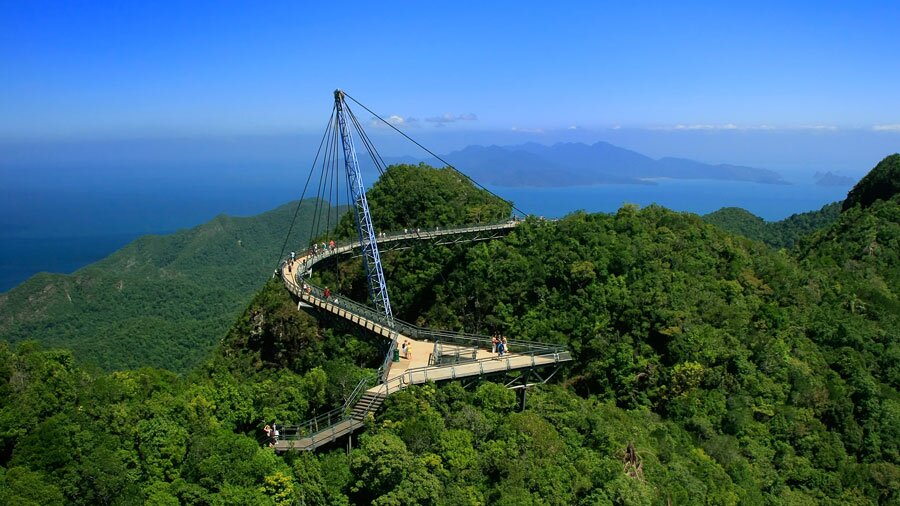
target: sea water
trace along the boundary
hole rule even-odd
[[[614,212],[626,203],[636,204],[643,207],[654,203],[675,210],[704,215],[724,207],[741,207],[768,221],[781,220],[793,214],[817,210],[826,204],[844,199],[850,187],[820,186],[811,183],[767,184],[733,181],[656,179],[642,185],[601,185],[574,187],[540,188],[504,187],[487,187],[493,192],[513,202],[517,208],[528,214],[542,215],[548,218],[558,218],[577,210],[592,212]]]

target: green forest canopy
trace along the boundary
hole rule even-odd
[[[442,227],[457,225],[494,222],[507,219],[511,216],[512,208],[510,203],[474,186],[462,174],[450,167],[437,169],[420,162],[419,165],[401,164],[389,166],[382,177],[367,191],[367,197],[375,229],[379,231]],[[341,237],[356,237],[356,226],[353,213],[345,214],[336,229],[336,234]]]
[[[867,207],[878,200],[888,200],[900,191],[900,155],[896,153],[885,158],[863,178],[859,181],[849,193],[843,205],[843,210],[847,210],[857,205]]]
[[[773,248],[793,248],[801,238],[825,227],[837,220],[841,209],[841,202],[835,202],[824,206],[819,210],[795,214],[782,220],[774,222],[767,222],[742,208],[730,207],[723,208],[703,216],[703,220],[718,226],[730,232],[763,242]]]
[[[23,504],[298,504],[894,504],[900,501],[900,305],[900,195],[843,211],[835,223],[801,241],[795,250],[776,250],[709,225],[697,217],[660,208],[626,206],[613,215],[576,213],[554,223],[529,219],[503,240],[469,246],[426,246],[385,255],[396,313],[430,326],[485,332],[501,329],[511,337],[567,343],[576,359],[556,383],[529,392],[529,408],[519,413],[514,393],[489,381],[467,390],[458,383],[414,387],[388,398],[384,410],[370,422],[348,457],[343,449],[277,456],[257,440],[263,423],[295,421],[335,405],[379,359],[375,341],[336,321],[321,322],[300,311],[276,279],[260,291],[210,358],[185,377],[154,369],[105,373],[78,369],[70,353],[24,344],[14,351],[0,344],[0,502]]]

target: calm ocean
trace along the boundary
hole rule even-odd
[[[703,215],[725,207],[741,207],[768,221],[777,221],[794,214],[819,209],[825,204],[844,199],[850,187],[832,187],[798,183],[778,185],[728,181],[662,179],[646,185],[603,185],[579,187],[547,188],[524,188],[488,187],[494,192],[514,202],[518,208],[527,213],[557,218],[576,210],[591,212],[614,212],[627,202],[643,206],[656,204],[675,210],[695,213]]]

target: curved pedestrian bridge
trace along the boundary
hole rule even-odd
[[[316,264],[328,258],[358,251],[360,246],[358,241],[317,248],[300,257],[283,261],[278,272],[287,288],[298,300],[298,307],[306,305],[347,320],[391,341],[391,351],[404,342],[409,342],[409,353],[395,362],[390,351],[378,373],[361,381],[343,406],[298,425],[282,427],[275,447],[277,451],[298,450],[313,450],[362,427],[367,417],[378,409],[387,396],[411,385],[428,382],[481,377],[515,371],[527,371],[542,382],[550,378],[540,376],[538,369],[559,365],[572,360],[570,352],[563,346],[511,339],[507,343],[510,352],[502,356],[492,351],[491,336],[486,336],[423,328],[395,319],[391,319],[369,307],[336,294],[326,293],[324,288],[313,284],[309,278]],[[383,250],[407,247],[413,241],[432,241],[438,244],[446,244],[494,239],[503,235],[517,226],[519,221],[512,220],[499,223],[423,231],[419,229],[379,235],[378,244]]]

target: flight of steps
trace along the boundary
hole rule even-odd
[[[385,398],[385,394],[381,392],[366,391],[363,395],[354,405],[350,417],[354,420],[361,422],[364,422],[366,417],[369,413],[373,413],[378,410]]]

